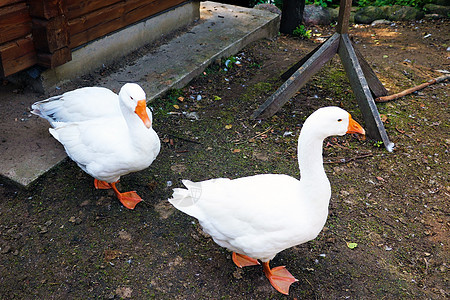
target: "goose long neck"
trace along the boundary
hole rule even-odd
[[[324,180],[328,183],[328,180],[324,171],[322,153],[323,149],[323,142],[324,138],[318,137],[311,132],[313,131],[309,131],[306,123],[300,134],[298,142],[298,159],[301,177],[301,181],[306,182],[315,182],[317,183]]]

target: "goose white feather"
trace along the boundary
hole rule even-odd
[[[326,137],[334,135],[343,135],[350,132],[364,134],[362,127],[352,119],[349,113],[337,107],[326,107],[315,111],[305,122],[298,141],[298,160],[301,176],[300,180],[287,175],[265,174],[233,179],[218,178],[200,182],[182,181],[187,189],[176,188],[170,201],[179,210],[198,219],[205,232],[209,234],[217,244],[234,252],[233,259],[236,264],[234,253],[261,260],[265,265],[265,272],[274,287],[281,292],[287,294],[290,283],[295,282],[295,278],[289,278],[287,288],[273,283],[269,275],[268,262],[280,251],[313,239],[320,233],[327,219],[331,188],[323,167],[322,150],[323,141]]]
[[[79,167],[96,179],[111,184],[117,182],[121,176],[148,168],[160,152],[160,140],[151,125],[152,121],[151,111],[145,106],[145,93],[139,85],[130,83],[124,85],[118,95],[108,89],[99,87],[85,87],[32,104],[32,113],[48,120],[53,128],[49,128],[50,134],[63,145],[69,157],[77,163]]]

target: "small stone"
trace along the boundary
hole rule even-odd
[[[390,25],[392,22],[388,20],[382,19],[378,19],[380,20],[376,20],[371,23],[371,26],[375,26],[383,24],[386,25]]]
[[[115,291],[115,292],[119,297],[124,298],[131,298],[132,293],[132,289],[128,287],[118,287]]]
[[[2,254],[6,254],[11,251],[11,247],[8,245],[5,246],[0,248],[0,253]]]
[[[79,225],[82,221],[82,219],[81,218],[72,216],[69,220],[69,222],[73,223],[77,225]]]
[[[344,190],[340,191],[340,195],[344,197],[346,197],[350,195],[351,194],[347,191]]]
[[[186,112],[185,115],[188,119],[197,120],[199,120],[200,119],[198,113],[196,112]]]
[[[45,226],[40,226],[39,225],[40,229],[39,233],[41,234],[44,234],[48,232],[48,228]]]

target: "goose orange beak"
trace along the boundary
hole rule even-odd
[[[349,123],[348,128],[346,133],[350,133],[348,134],[354,133],[359,134],[364,136],[365,135],[365,131],[359,123],[354,120],[353,119],[349,113]]]
[[[151,126],[151,122],[146,110],[146,101],[145,99],[143,100],[139,100],[136,107],[135,112],[141,119],[144,123],[147,128],[150,128]]]

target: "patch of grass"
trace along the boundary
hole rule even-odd
[[[312,30],[307,30],[305,26],[303,25],[299,25],[301,26],[296,27],[293,32],[293,35],[299,37],[308,39],[311,38],[311,34]]]
[[[168,112],[176,110],[176,106],[181,104],[180,103],[179,97],[184,97],[185,93],[182,89],[171,89],[162,97],[156,99],[151,103],[153,108],[153,114],[159,118],[164,117]]]
[[[269,93],[273,88],[272,84],[267,82],[259,82],[254,85],[248,88],[246,92],[242,95],[241,95],[240,99],[245,102],[252,102],[256,98],[259,96]]]

